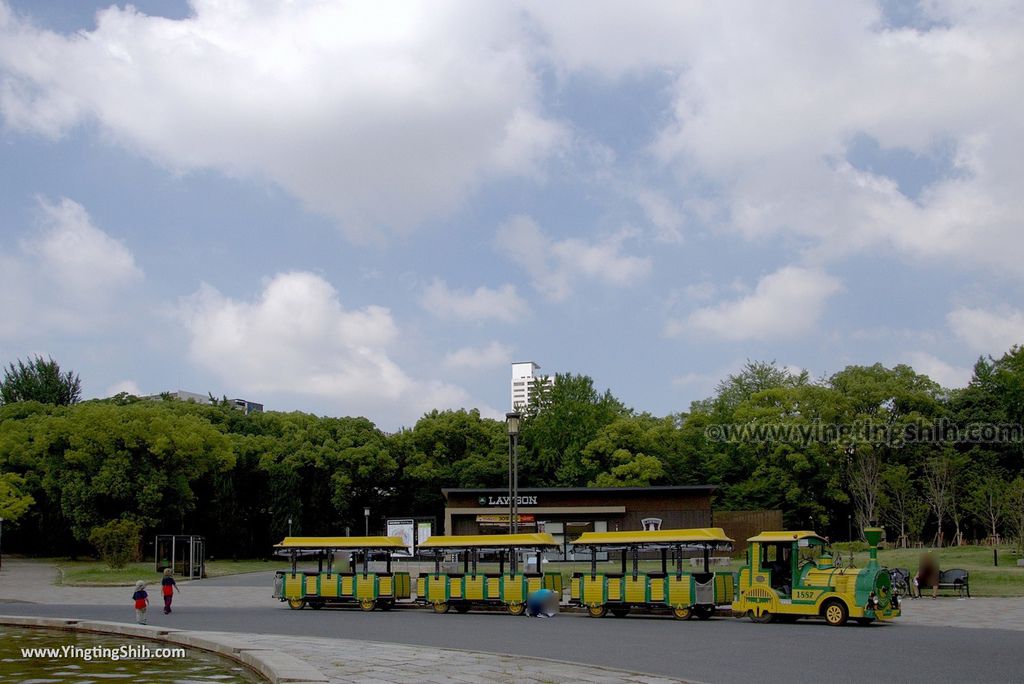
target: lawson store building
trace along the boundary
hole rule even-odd
[[[715,487],[709,485],[607,488],[520,488],[519,493],[519,529],[523,532],[549,532],[562,546],[559,553],[548,555],[553,560],[568,560],[571,552],[569,545],[583,532],[639,530],[654,526],[664,529],[712,527],[711,497]],[[444,535],[506,534],[508,530],[508,489],[444,489],[445,502]]]

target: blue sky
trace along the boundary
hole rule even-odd
[[[366,415],[388,430],[411,424],[426,408],[475,407],[492,416],[507,409],[509,362],[533,358],[548,372],[584,372],[636,409],[661,414],[682,411],[747,359],[770,360],[825,376],[851,363],[909,363],[948,387],[965,384],[975,359],[1024,340],[1022,297],[1024,142],[1024,11],[1018,3],[755,3],[720,6],[692,3],[404,3],[138,2],[133,4],[0,1],[0,359],[47,353],[80,373],[87,396],[180,389],[251,398],[273,409]]]

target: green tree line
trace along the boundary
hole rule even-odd
[[[1024,419],[1024,348],[1015,347],[1000,358],[980,358],[968,387],[949,391],[908,366],[851,366],[820,380],[766,362],[752,362],[720,382],[712,396],[675,415],[657,416],[631,409],[584,375],[558,375],[551,387],[538,386],[533,405],[526,408],[520,438],[520,486],[630,486],[715,484],[718,510],[781,509],[788,528],[812,528],[842,540],[874,520],[886,525],[890,541],[948,543],[1024,535],[1024,449],[1019,428]],[[382,532],[384,517],[424,515],[442,519],[442,487],[507,487],[508,436],[503,422],[482,417],[477,410],[431,411],[409,428],[387,435],[366,418],[271,412],[246,415],[223,402],[209,406],[167,398],[155,402],[127,395],[78,403],[78,377],[38,360],[9,366],[3,383],[18,382],[19,392],[0,393],[0,516],[5,517],[5,549],[37,554],[88,554],[94,530],[121,519],[140,525],[147,540],[155,533],[192,533],[207,536],[209,552],[216,557],[261,557],[289,530],[306,535],[362,533],[364,507],[370,507],[372,532]],[[968,435],[978,425],[1018,427],[1007,436]]]

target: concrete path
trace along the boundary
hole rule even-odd
[[[307,666],[301,677],[270,678],[274,681],[337,682],[360,682],[370,684],[402,684],[415,682],[518,683],[536,684],[554,682],[649,684],[672,684],[683,680],[631,672],[624,670],[541,658],[348,639],[231,632],[180,630],[152,625],[152,635],[189,641],[198,647],[216,645],[233,649],[237,653],[258,654],[263,661],[284,661],[284,672],[300,672],[303,663]],[[59,606],[117,606],[129,615],[131,587],[73,587],[53,585],[58,573],[53,565],[25,560],[5,561],[0,578],[0,614],[13,611],[20,604],[42,604],[55,608]],[[260,573],[256,576],[240,576],[182,583],[183,594],[176,597],[177,605],[227,609],[255,605],[275,605],[271,595],[273,573]],[[161,619],[158,593],[151,587],[153,619]],[[118,629],[119,622],[81,622]],[[128,635],[139,627],[121,624]],[[72,623],[82,615],[66,615]]]
[[[59,585],[59,569],[51,564],[32,560],[4,558],[0,583],[0,602],[23,601],[35,603],[89,605],[130,605],[134,587],[82,587]],[[264,602],[271,598],[273,587],[273,573],[260,572],[251,574],[203,580],[179,582],[180,595],[176,595],[175,599],[197,605],[224,607],[243,605],[251,605],[255,602]],[[241,583],[227,589],[219,580],[233,580],[237,583],[237,578],[247,578]],[[151,585],[147,587],[152,599],[159,599],[159,585]]]
[[[539,684],[550,682],[648,684],[687,684],[681,680],[637,674],[614,669],[535,658],[481,653],[439,648],[430,649],[384,643],[342,639],[296,637],[228,632],[198,631],[101,621],[0,615],[0,625],[93,632],[133,638],[140,638],[211,651],[246,664],[275,684],[332,684],[336,683],[409,684],[420,682],[447,682],[485,684],[493,682]]]
[[[242,635],[249,644],[271,646],[312,664],[333,682],[413,684],[418,682],[523,683],[535,684],[558,682],[646,684],[673,684],[682,680],[672,679],[560,661],[438,648],[425,648],[387,643],[339,639],[282,637],[262,635]]]
[[[941,597],[934,599],[926,598],[917,599],[906,599],[903,604],[903,616],[900,622],[904,624],[982,629],[996,629],[1024,631],[1024,597],[1014,597],[998,598],[986,597],[966,599],[959,599],[951,597]]]
[[[1024,597],[959,599],[947,596],[937,598],[905,599],[900,624],[988,629],[1003,629],[1024,631]],[[57,575],[57,569],[49,564],[30,560],[5,560],[0,585],[0,602],[21,601],[48,604],[81,605],[129,605],[132,587],[74,587],[54,585]],[[258,572],[180,583],[181,593],[174,600],[182,605],[217,607],[272,605],[273,572]]]

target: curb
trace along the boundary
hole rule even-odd
[[[299,658],[271,649],[247,645],[242,637],[228,633],[214,633],[111,622],[62,618],[49,618],[0,615],[0,625],[126,636],[188,647],[210,652],[242,665],[274,684],[326,684],[330,680],[318,670]]]

